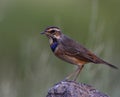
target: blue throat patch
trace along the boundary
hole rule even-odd
[[[58,45],[58,44],[59,43],[55,42],[49,46],[51,47],[51,48],[53,52],[54,52],[56,48]]]

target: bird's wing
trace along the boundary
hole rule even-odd
[[[93,54],[89,51],[84,48],[81,48],[77,49],[73,47],[67,47],[63,50],[65,50],[65,54],[69,56],[74,57],[82,61],[89,62],[91,62],[96,63],[98,58],[97,56]],[[84,51],[84,49],[85,49],[85,50]]]
[[[75,41],[71,39],[70,38],[65,36],[64,41],[62,41],[62,45],[64,46],[62,46],[64,50],[64,53],[67,55],[75,58],[85,62],[89,62],[98,63],[96,64],[102,63],[107,65],[113,68],[118,69],[117,67],[105,61],[98,57],[90,51],[86,49],[86,48]]]
[[[64,53],[69,56],[74,57],[82,61],[89,62],[97,63],[98,60],[100,60],[96,55],[92,53],[84,47],[75,41],[70,39],[69,37],[66,37],[64,41],[63,40],[62,44],[64,48]]]

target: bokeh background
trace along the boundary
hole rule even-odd
[[[54,56],[49,46],[48,39],[39,33],[44,30],[48,26],[59,26],[65,34],[66,34],[79,42],[99,56],[104,59],[114,64],[120,68],[120,0],[0,0],[0,97],[45,97],[49,88],[53,86],[56,83],[62,80],[70,73],[76,69],[75,66],[71,65],[68,63],[62,61]],[[92,85],[97,89],[113,97],[120,97],[120,69],[118,70],[111,69],[111,68],[102,64],[98,65],[94,64],[87,64],[84,68],[79,77],[78,82],[86,83]]]

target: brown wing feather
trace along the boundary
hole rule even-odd
[[[81,45],[75,41],[66,36],[64,36],[64,40],[61,42],[63,46],[65,51],[64,52],[65,54],[69,56],[74,57],[82,61],[95,63],[100,64],[101,63],[111,66],[109,67],[117,68],[117,67],[101,59],[91,52]]]
[[[71,39],[68,37],[64,36],[64,40],[62,41],[62,45],[65,45],[63,46],[64,48],[62,49],[66,50],[64,52],[65,54],[76,58],[87,62],[91,62],[96,63],[96,59],[99,59],[97,57],[88,50],[81,45],[75,41]]]

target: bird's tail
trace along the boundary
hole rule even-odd
[[[115,69],[118,69],[118,67],[109,63],[105,61],[103,61],[103,63]]]
[[[118,69],[118,67],[107,62],[101,59],[100,59],[98,63],[100,63],[101,65],[101,63],[109,66],[115,69]]]

